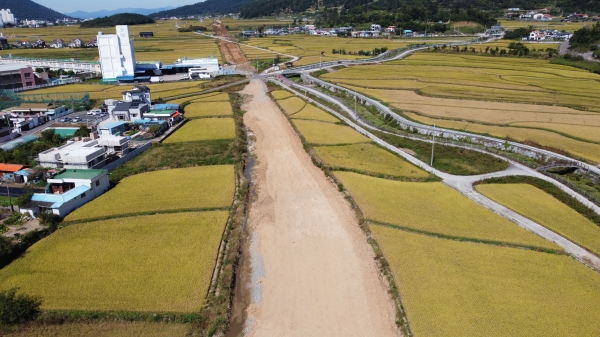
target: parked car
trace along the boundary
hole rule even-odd
[[[71,120],[71,118],[67,117],[60,119],[59,121],[64,123],[72,121]]]
[[[81,121],[81,118],[80,117],[76,117],[72,119],[73,122],[77,122]]]

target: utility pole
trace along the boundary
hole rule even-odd
[[[433,136],[432,143],[432,149],[431,158],[431,162],[430,166],[433,168],[434,153],[435,137],[435,123],[434,125],[434,129],[432,133],[432,138]]]
[[[6,181],[7,194],[9,199],[9,203],[11,208],[11,211],[14,212],[14,210],[11,197],[10,196],[10,192],[9,188],[8,181]]]
[[[322,57],[324,54],[324,52],[321,52],[320,55],[320,69],[322,69]]]

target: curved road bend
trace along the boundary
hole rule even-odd
[[[553,183],[562,190],[588,205],[600,214],[600,208],[574,191],[552,179],[543,175],[532,169],[520,164],[506,159],[511,165],[506,170],[477,176],[455,176],[440,171],[430,166],[407,153],[385,142],[351,120],[333,110],[326,107],[317,102],[312,101],[313,103],[335,115],[360,133],[370,138],[378,144],[397,154],[413,164],[443,179],[443,182],[484,207],[508,219],[523,228],[555,243],[580,262],[600,272],[600,258],[565,238],[537,223],[497,203],[474,190],[473,183],[488,178],[515,175],[525,175],[537,177]],[[356,119],[357,117],[354,112],[336,99],[311,88],[302,87],[302,89],[339,106],[349,115]],[[305,96],[284,83],[276,81],[283,87],[293,92],[298,96]],[[369,125],[369,129],[377,129]],[[294,83],[296,87],[301,86]]]

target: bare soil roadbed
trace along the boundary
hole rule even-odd
[[[395,311],[386,286],[374,260],[374,253],[361,230],[350,205],[327,178],[321,170],[315,167],[294,130],[277,106],[266,94],[267,87],[262,81],[254,79],[241,93],[252,96],[245,105],[244,123],[255,133],[257,164],[253,175],[257,195],[249,209],[249,231],[253,243],[250,247],[252,276],[249,286],[252,302],[247,309],[245,336],[399,336],[395,323]]]

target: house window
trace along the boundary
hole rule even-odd
[[[31,78],[31,73],[25,73],[24,76],[25,74],[25,78]]]
[[[84,198],[85,197],[85,193],[82,193],[81,196],[81,198]]]
[[[95,182],[96,186],[100,186],[100,181],[98,180]]]

